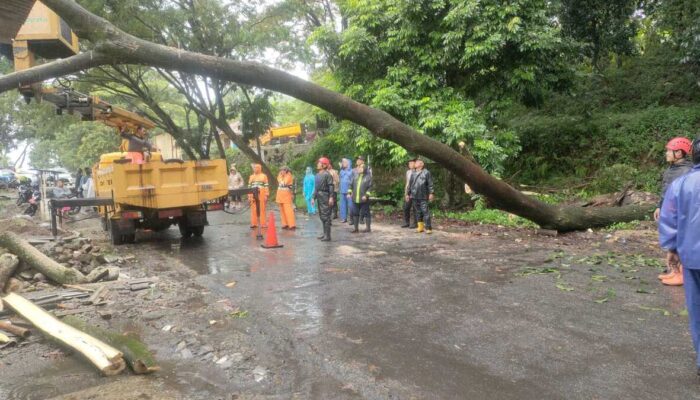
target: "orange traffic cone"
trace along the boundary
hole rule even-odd
[[[267,233],[265,239],[265,243],[260,246],[267,249],[272,248],[280,248],[284,245],[279,244],[277,239],[274,214],[273,212],[270,212],[268,218],[267,229]]]

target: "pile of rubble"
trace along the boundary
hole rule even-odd
[[[100,281],[109,281],[118,280],[120,269],[116,264],[124,261],[120,258],[115,257],[105,253],[99,246],[93,245],[92,240],[78,235],[54,241],[48,241],[40,239],[33,241],[41,243],[37,249],[54,260],[61,266],[70,270],[76,271],[76,275],[81,276],[80,282],[53,282],[58,284],[73,283],[92,283]],[[25,262],[20,264],[8,281],[5,288],[7,292],[29,292],[37,290],[49,289],[53,286],[49,283],[52,280],[34,266]],[[11,254],[7,251],[0,251],[0,253]],[[27,241],[30,245],[32,240]]]
[[[113,264],[121,263],[123,259],[118,257],[105,254],[102,248],[93,244],[91,239],[78,236],[75,236],[64,239],[60,239],[55,242],[47,243],[40,247],[43,253],[51,257],[64,267],[77,269],[86,276],[86,282],[91,283],[101,280],[111,281],[117,279],[119,275],[119,267]]]
[[[108,306],[114,302],[113,293],[138,291],[152,287],[155,283],[153,279],[124,280],[125,274],[120,281],[120,268],[114,264],[124,262],[122,258],[110,256],[89,239],[76,235],[54,241],[50,239],[25,239],[12,232],[0,233],[0,318],[0,348],[23,342],[32,328],[60,344],[81,354],[105,375],[113,375],[121,373],[127,365],[137,374],[150,373],[159,369],[149,350],[136,339],[89,324],[73,315],[94,312],[104,319],[110,319],[112,314]],[[115,281],[102,283],[97,281]]]

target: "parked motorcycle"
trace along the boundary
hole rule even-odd
[[[33,190],[32,192],[31,199],[30,197],[28,201],[29,205],[25,210],[23,214],[28,215],[33,217],[36,213],[39,207],[39,205],[41,201],[41,193],[38,189]]]
[[[28,203],[32,196],[35,189],[31,185],[27,184],[21,184],[18,188],[18,197],[16,205],[19,206],[23,204]],[[36,190],[38,190],[37,186]]]

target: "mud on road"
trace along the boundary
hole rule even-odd
[[[334,222],[334,241],[328,244],[316,241],[321,224],[301,217],[298,232],[278,232],[283,249],[262,250],[242,215],[213,214],[202,239],[181,242],[176,230],[140,236],[137,244],[116,248],[120,256],[135,255],[121,267],[128,277],[159,277],[154,288],[112,298],[112,320],[103,320],[95,313],[80,315],[92,323],[139,335],[155,352],[163,370],[148,377],[101,378],[87,364],[36,335],[26,345],[0,350],[0,399],[146,398],[157,399],[438,399],[485,398],[503,399],[580,398],[692,398],[697,394],[682,288],[661,288],[656,279],[662,254],[657,248],[653,228],[619,232],[582,232],[552,237],[536,235],[534,230],[473,225],[460,227],[438,226],[433,236],[419,235],[398,227],[398,222],[386,219],[374,225],[372,234],[350,235],[348,227]],[[107,240],[95,221],[83,221],[75,228],[99,242]]]

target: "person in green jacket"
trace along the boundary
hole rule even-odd
[[[370,200],[372,181],[371,176],[368,172],[368,168],[364,165],[361,165],[356,168],[356,173],[353,177],[351,185],[347,193],[347,198],[351,200],[353,204],[352,211],[352,215],[354,227],[353,233],[358,233],[360,218],[364,219],[367,228],[362,232],[371,232],[371,223]]]

